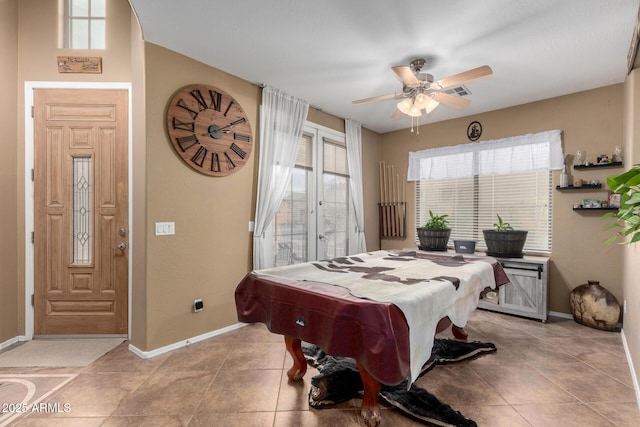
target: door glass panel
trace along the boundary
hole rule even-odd
[[[325,241],[323,259],[327,259],[344,256],[348,255],[348,220],[349,216],[348,203],[349,198],[348,187],[348,180],[346,177],[328,173],[323,173],[323,197],[324,201],[323,220]]]
[[[323,138],[323,189],[322,187],[324,205],[323,210],[323,221],[324,249],[323,260],[348,255],[348,231],[349,217],[349,188],[346,146],[342,143]]]
[[[73,157],[73,234],[72,238],[73,242],[73,264],[91,264],[92,260],[92,253],[91,249],[92,243],[92,208],[91,204],[92,194],[91,170],[92,166],[91,161],[92,159],[88,157]]]
[[[308,261],[308,225],[309,217],[308,213],[309,199],[308,192],[312,169],[312,139],[307,135],[303,135],[297,155],[296,162],[285,196],[275,217],[274,238],[274,251],[275,257],[274,266],[280,266],[304,262]]]

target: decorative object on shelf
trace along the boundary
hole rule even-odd
[[[446,251],[448,242],[452,230],[448,227],[447,215],[435,215],[430,209],[429,213],[430,217],[423,227],[417,227],[416,230],[420,242],[419,249],[430,251]]]
[[[575,157],[575,161],[574,165],[584,165],[586,161],[586,151],[584,150],[577,150],[576,153]]]
[[[606,181],[609,188],[615,193],[620,195],[619,208],[616,212],[609,212],[602,217],[603,219],[607,218],[616,217],[617,221],[602,230],[609,230],[615,228],[623,228],[623,230],[617,232],[605,242],[606,247],[618,239],[616,238],[629,239],[624,243],[631,244],[640,241],[640,164],[636,164],[630,169],[622,174],[609,176]]]
[[[602,200],[584,198],[586,199],[583,199],[582,207],[585,208],[602,208]]]
[[[600,154],[602,155],[597,156],[596,160],[596,164],[605,164],[610,163],[610,161],[609,156],[605,154]]]
[[[468,254],[472,254],[475,252],[475,248],[476,242],[472,240],[454,240],[454,244],[455,252],[458,253]]]
[[[574,320],[578,323],[586,326],[607,331],[615,331],[620,315],[620,305],[614,295],[604,287],[600,285],[598,281],[589,280],[588,283],[576,287],[570,294],[570,303]]]
[[[477,121],[472,121],[469,125],[467,129],[467,136],[469,140],[474,142],[478,140],[480,137],[482,133],[482,125]]]
[[[581,187],[582,185],[582,180],[580,179],[576,179],[574,182],[574,187]]]
[[[193,84],[181,88],[170,100],[167,110],[166,125],[173,148],[187,166],[203,174],[214,177],[224,177],[239,171],[247,162],[252,150],[252,130],[247,116],[238,101],[225,92],[212,86],[201,84]]]
[[[623,147],[621,146],[615,146],[614,150],[613,159],[614,162],[623,162],[624,160],[624,156]]]
[[[383,160],[379,163],[380,169],[380,200],[379,207],[380,237],[406,237],[406,176],[403,175],[401,180],[400,175],[395,173],[395,169],[393,165],[387,166]]]
[[[523,249],[528,232],[524,230],[514,230],[512,226],[508,223],[503,221],[499,214],[498,216],[498,223],[494,224],[494,229],[483,230],[484,239],[487,246],[487,255],[499,257],[512,258],[519,258],[523,257]]]
[[[565,188],[571,185],[570,180],[571,180],[571,176],[568,171],[569,166],[571,162],[571,155],[567,154],[564,159],[564,164],[562,172],[560,176],[560,187]]]

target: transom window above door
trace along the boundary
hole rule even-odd
[[[64,0],[64,47],[72,49],[105,49],[106,45],[105,40],[106,0]]]

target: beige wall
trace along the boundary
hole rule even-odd
[[[146,324],[146,340],[133,344],[144,350],[150,350],[201,334],[225,327],[237,322],[234,299],[235,288],[244,275],[252,268],[252,234],[248,230],[248,222],[254,219],[257,181],[257,158],[259,150],[258,109],[261,98],[261,90],[253,84],[153,44],[146,44],[145,52],[146,82],[146,205],[147,209],[146,242],[146,302],[148,310]],[[213,178],[198,173],[187,167],[174,151],[165,128],[167,103],[179,88],[192,83],[202,83],[218,87],[233,96],[247,113],[253,131],[255,144],[247,164],[239,171],[227,177]],[[365,129],[363,133],[363,160],[365,164],[378,165],[380,136]],[[344,132],[344,120],[311,108],[307,120]],[[175,221],[176,235],[159,237],[153,235],[153,224],[157,221]],[[367,237],[377,246],[377,218],[367,218]],[[190,311],[195,298],[203,298],[205,309],[196,315]],[[365,204],[376,206],[376,195],[365,191]],[[372,167],[366,167],[365,179],[371,179]]]
[[[640,373],[640,282],[640,244],[636,243],[632,246],[624,246],[623,292],[627,307],[624,317],[623,330],[635,372],[635,381],[637,386]],[[625,85],[625,146],[626,152],[625,165],[627,169],[636,164],[640,164],[640,69],[635,69],[627,78]],[[640,392],[636,386],[636,393]]]
[[[467,143],[466,130],[469,123],[474,120],[480,121],[483,127],[481,141],[557,129],[563,130],[564,153],[574,154],[578,149],[585,149],[589,158],[602,153],[612,155],[615,146],[623,143],[622,127],[623,107],[623,86],[619,84],[594,90],[495,111],[479,115],[422,126],[418,135],[407,130],[397,131],[383,135],[382,158],[398,170],[407,170],[408,152],[434,147]],[[615,245],[606,248],[602,245],[608,235],[600,231],[603,225],[598,212],[582,214],[572,211],[572,204],[584,198],[601,198],[608,193],[599,191],[561,192],[553,190],[553,215],[552,252],[550,274],[550,310],[569,314],[569,294],[572,289],[588,280],[598,280],[622,302],[622,283],[621,246]],[[408,186],[408,222],[409,238],[402,240],[383,240],[383,247],[388,248],[414,247],[415,205],[413,201],[414,184]],[[582,179],[595,179],[602,180],[616,169],[594,172],[572,171],[573,175]],[[553,186],[558,184],[559,172],[555,172]]]
[[[17,134],[17,111],[15,107],[18,99],[17,80],[17,72],[18,52],[17,48],[18,26],[18,0],[0,0],[0,57],[4,59],[0,64],[0,91],[5,101],[0,104],[0,127],[2,134],[0,141],[0,208],[0,234],[2,241],[0,248],[0,343],[17,336],[19,331],[18,318],[18,288],[17,250],[19,237],[17,224],[18,200],[17,186],[19,178],[16,165],[19,145]]]

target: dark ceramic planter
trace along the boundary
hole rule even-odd
[[[446,251],[449,238],[451,233],[451,229],[427,229],[419,227],[421,228],[416,228],[418,236],[420,242],[419,249],[429,251]]]
[[[487,246],[487,255],[508,258],[520,258],[524,255],[522,251],[527,237],[528,231],[518,230],[508,230],[504,231],[488,230],[483,230],[484,239]]]

